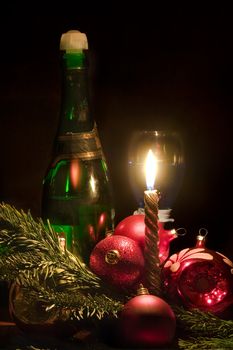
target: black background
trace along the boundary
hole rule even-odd
[[[172,249],[176,250],[194,245],[199,228],[204,227],[208,229],[208,246],[233,258],[232,200],[233,174],[232,161],[233,157],[232,142],[232,61],[233,31],[230,8],[217,5],[205,6],[180,6],[167,3],[159,6],[156,1],[149,6],[146,2],[130,5],[123,2],[98,3],[87,2],[83,4],[76,2],[57,3],[44,5],[33,2],[28,4],[11,2],[1,11],[0,122],[0,199],[21,209],[30,209],[33,215],[40,216],[40,203],[43,177],[49,163],[58,120],[60,101],[60,65],[59,44],[61,33],[71,29],[77,29],[87,34],[92,59],[93,85],[95,108],[95,116],[105,154],[108,162],[114,190],[117,222],[132,213],[135,205],[128,183],[127,170],[127,154],[130,138],[134,129],[175,129],[182,135],[185,153],[186,167],[183,184],[173,208],[176,228],[185,226],[187,235],[172,242]]]

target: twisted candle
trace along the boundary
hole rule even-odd
[[[148,190],[144,192],[145,216],[145,223],[146,227],[145,234],[145,266],[146,276],[148,288],[152,294],[160,295],[160,283],[161,285],[160,278],[160,268],[159,266],[160,262],[159,258],[158,237],[158,202],[159,198],[156,190]]]

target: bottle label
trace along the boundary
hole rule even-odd
[[[54,162],[55,163],[63,159],[72,159],[77,158],[83,160],[88,160],[95,159],[104,158],[104,156],[96,125],[95,125],[92,131],[88,132],[76,133],[68,133],[64,135],[58,137],[58,146],[57,155]]]

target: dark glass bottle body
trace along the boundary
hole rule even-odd
[[[97,242],[105,237],[107,232],[113,230],[114,222],[114,214],[112,189],[107,166],[95,122],[93,118],[89,96],[90,80],[88,70],[86,55],[84,51],[63,54],[63,76],[60,119],[57,136],[55,142],[54,157],[43,182],[42,205],[42,217],[46,224],[47,219],[59,235],[62,241],[71,252],[80,255],[86,263],[93,248]]]

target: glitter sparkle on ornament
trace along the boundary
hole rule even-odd
[[[119,289],[130,288],[141,279],[144,269],[144,259],[142,251],[136,242],[130,238],[118,235],[110,235],[97,243],[90,255],[90,268],[96,274],[111,285],[116,287]]]

